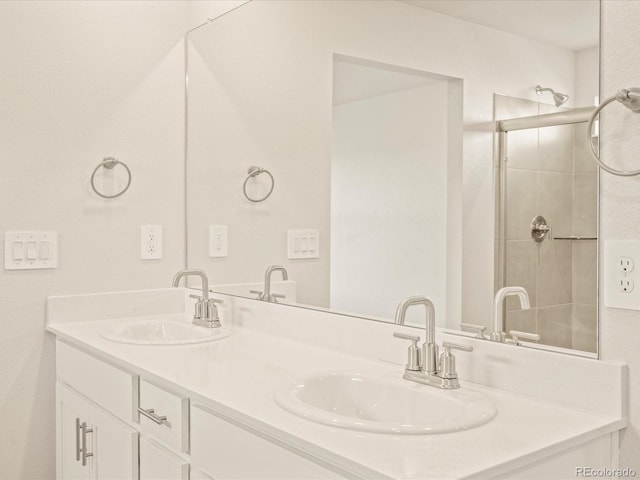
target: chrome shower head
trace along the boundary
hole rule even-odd
[[[536,92],[539,96],[543,91],[551,91],[556,107],[558,107],[564,103],[569,99],[569,95],[557,92],[550,88],[542,88],[539,84],[536,87]]]

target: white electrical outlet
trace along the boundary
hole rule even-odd
[[[626,273],[632,271],[634,267],[634,263],[631,257],[618,257],[617,262],[619,270]]]
[[[144,225],[140,227],[141,235],[141,259],[162,259],[162,229],[161,225]]]
[[[640,259],[640,241],[632,240],[607,240],[604,245],[604,258],[603,262],[604,270],[604,305],[608,307],[636,310],[640,310],[640,288],[636,289],[635,285],[640,279],[640,269],[634,269],[635,265]]]
[[[228,256],[228,227],[225,225],[213,225],[209,227],[209,257],[215,258]]]

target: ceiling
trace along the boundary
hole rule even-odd
[[[553,44],[571,50],[581,50],[587,48],[597,47],[599,43],[599,0],[400,0],[412,5],[492,28]]]

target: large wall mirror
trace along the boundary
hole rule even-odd
[[[267,267],[277,265],[287,269],[271,273],[271,292],[283,307],[317,308],[383,321],[393,321],[397,304],[406,296],[424,294],[434,300],[437,325],[459,331],[461,322],[492,326],[494,292],[511,281],[536,289],[523,270],[538,257],[518,257],[512,242],[507,253],[504,222],[515,213],[505,213],[503,192],[507,183],[496,120],[555,112],[554,96],[547,90],[536,93],[536,84],[570,96],[557,111],[592,105],[598,89],[598,4],[597,0],[544,2],[347,0],[318,1],[250,1],[190,32],[187,37],[187,267],[206,270],[214,291],[255,298],[264,292]],[[509,202],[515,212],[528,186],[524,185]],[[415,312],[407,323],[423,324],[424,312]],[[506,321],[519,327],[517,315],[509,314]],[[534,141],[532,133],[520,135],[525,143]],[[515,150],[517,135],[508,133]],[[535,320],[525,328],[539,330]],[[536,315],[545,306],[535,303]],[[577,348],[566,341],[561,348]],[[518,308],[507,302],[508,312]],[[596,348],[578,348],[595,353]]]

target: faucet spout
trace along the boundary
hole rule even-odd
[[[178,287],[180,281],[183,277],[195,275],[201,277],[202,287],[202,296],[203,300],[208,300],[209,296],[208,279],[205,272],[196,268],[191,270],[182,270],[177,273],[174,277],[172,283],[172,287]]]
[[[282,272],[282,277],[284,281],[288,280],[288,274],[286,269],[282,266],[277,265],[273,265],[268,267],[265,273],[264,292],[264,296],[267,301],[272,301],[271,288],[271,276],[274,271],[278,271]]]
[[[504,313],[503,314],[505,298],[509,296],[517,296],[520,301],[521,308],[525,310],[530,308],[530,302],[528,294],[525,288],[518,286],[510,286],[499,289],[495,296],[494,301],[493,331],[491,335],[491,341],[505,342],[505,336]]]
[[[409,307],[415,305],[425,305],[426,317],[425,329],[426,339],[423,345],[423,353],[425,373],[430,374],[435,374],[437,370],[438,358],[438,349],[435,340],[435,309],[432,301],[428,297],[421,295],[405,298],[397,307],[395,319],[395,324],[404,325],[406,312]]]

